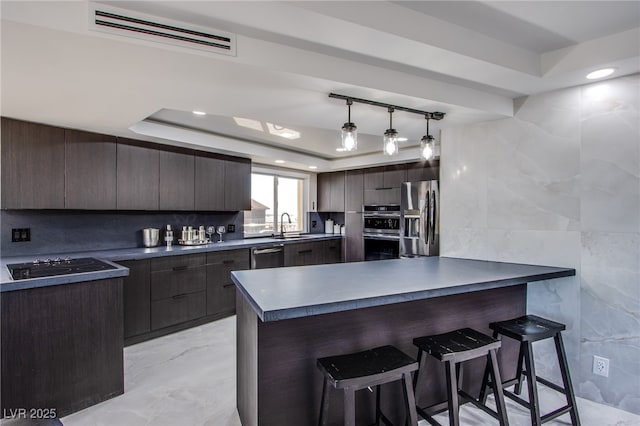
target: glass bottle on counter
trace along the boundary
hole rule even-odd
[[[166,227],[165,236],[165,240],[167,248],[169,248],[172,246],[173,238],[173,231],[171,225],[167,225]]]

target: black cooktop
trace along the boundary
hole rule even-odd
[[[116,267],[109,264],[93,258],[80,258],[76,259],[66,258],[62,259],[56,258],[54,259],[47,259],[43,260],[37,259],[32,262],[13,264],[8,264],[7,267],[13,279],[16,280],[54,276],[116,269]]]

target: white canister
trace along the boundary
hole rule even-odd
[[[341,232],[341,225],[337,224],[334,224],[333,231],[334,234],[340,234]]]
[[[332,234],[334,231],[334,221],[331,219],[329,219],[325,221],[325,234]]]

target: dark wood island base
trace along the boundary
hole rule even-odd
[[[123,290],[121,278],[106,279],[4,292],[0,293],[1,311],[1,407],[2,417],[43,419],[60,417],[124,393],[123,354]]]
[[[413,338],[425,335],[443,333],[457,328],[470,327],[490,335],[489,323],[526,314],[526,284],[522,284],[452,295],[263,323],[242,294],[237,294],[237,407],[243,426],[317,425],[323,378],[316,366],[317,358],[358,351],[389,344],[396,346],[412,357],[416,357],[417,350],[412,343]],[[419,386],[424,387],[419,405],[424,406],[444,401],[446,388],[444,373],[436,361],[429,360],[435,364],[428,370],[433,373]],[[401,424],[405,411],[400,383],[393,383],[382,388],[382,408],[395,424]],[[464,365],[463,388],[473,395],[478,394],[484,366],[483,360],[475,360]],[[374,395],[364,391],[356,393],[356,415],[358,424],[371,424],[374,420]],[[508,366],[501,372],[503,379],[514,377],[518,345],[506,340],[499,353],[501,366]],[[334,394],[331,400],[330,425],[341,424],[342,400]]]

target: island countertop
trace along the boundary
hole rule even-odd
[[[343,311],[484,290],[575,275],[575,269],[569,268],[442,257],[420,257],[416,258],[298,267],[294,267],[232,272],[232,280],[261,320],[267,322]]]

